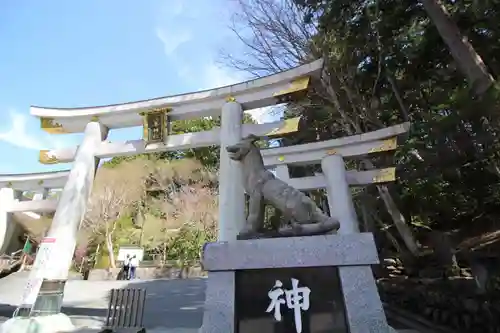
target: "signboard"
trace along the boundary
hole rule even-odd
[[[26,254],[30,254],[32,249],[32,245],[30,241],[29,236],[25,242],[23,249],[23,252]]]
[[[36,256],[35,264],[32,269],[29,276],[28,282],[24,290],[22,298],[22,305],[33,305],[35,302],[44,278],[46,274],[47,267],[48,261],[56,239],[52,237],[43,238],[38,249]]]
[[[165,138],[168,134],[167,117],[167,113],[171,110],[168,108],[161,108],[143,112],[140,114],[143,118],[143,139],[146,144],[164,142]]]
[[[345,315],[345,310],[337,267],[325,267],[262,269],[242,270],[236,271],[235,298],[236,303],[235,312],[237,333],[253,333],[257,324],[261,333],[271,333],[280,332],[293,333],[348,332]]]
[[[143,260],[144,253],[144,249],[139,247],[134,247],[128,246],[130,247],[120,247],[119,249],[117,261],[124,261],[127,255],[131,257],[135,255],[139,261]]]

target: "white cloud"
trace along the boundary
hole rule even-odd
[[[182,14],[182,13],[185,9],[185,1],[183,0],[169,0],[168,3],[168,13],[170,13],[175,16]]]
[[[67,138],[63,139],[55,138],[42,132],[38,129],[36,130],[37,134],[34,134],[33,131],[28,130],[29,119],[26,115],[10,110],[9,112],[10,120],[9,118],[10,129],[4,131],[0,131],[0,141],[3,141],[15,146],[22,148],[34,150],[38,150],[52,148],[61,148],[67,146],[68,142]]]
[[[156,36],[163,44],[164,52],[168,59],[169,63],[174,64],[179,78],[192,87],[192,91],[211,89],[239,83],[248,79],[242,73],[234,72],[222,68],[215,63],[213,50],[206,50],[208,44],[219,44],[223,35],[228,32],[227,28],[229,15],[226,1],[219,2],[212,0],[214,4],[208,7],[206,1],[197,0],[187,3],[183,0],[173,0],[160,10],[162,14],[156,29]],[[275,111],[275,106],[248,111],[258,123],[272,122],[280,118],[281,113]],[[206,32],[207,25],[211,27],[212,33],[207,37]],[[185,50],[178,50],[182,44],[188,44]],[[212,43],[206,41],[208,37]],[[219,18],[214,21],[212,17]]]
[[[159,11],[158,23],[155,29],[155,35],[162,43],[165,55],[169,58],[173,56],[180,46],[192,40],[193,34],[190,25],[185,20],[189,15],[190,9],[186,5],[184,0],[169,0]]]
[[[199,76],[196,78],[201,81],[203,85],[198,89],[209,89],[221,87],[238,83],[247,80],[242,74],[234,74],[229,71],[222,68],[213,63],[212,63],[204,67],[201,77]],[[263,123],[272,122],[280,119],[282,113],[280,106],[270,106],[252,110],[248,112],[257,123]]]
[[[196,78],[201,81],[201,85],[200,89],[209,89],[221,87],[229,85],[235,84],[244,80],[243,76],[231,73],[213,63],[210,63],[203,68],[201,77]]]
[[[159,38],[163,45],[164,52],[166,56],[172,56],[179,47],[180,46],[190,41],[192,38],[191,32],[187,30],[183,31],[178,31],[174,32],[169,29],[164,27],[165,28],[156,28],[156,36]]]
[[[34,136],[33,136],[28,132],[26,127],[27,123],[27,118],[25,115],[17,113],[10,111],[10,119],[12,124],[10,129],[4,132],[0,132],[0,140],[4,141],[18,147],[30,149],[42,149],[40,139]]]

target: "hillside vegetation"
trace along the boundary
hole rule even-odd
[[[94,255],[99,245],[101,255],[108,259],[97,261],[102,266],[116,267],[116,253],[120,245],[138,245],[144,247],[147,253],[147,259],[168,260],[172,259],[188,261],[197,260],[202,243],[215,239],[218,214],[216,176],[199,162],[193,159],[163,160],[152,156],[149,158],[141,157],[116,164],[105,164],[98,171],[87,213],[81,227],[81,237],[78,252]]]

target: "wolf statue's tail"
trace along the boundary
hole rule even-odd
[[[331,232],[335,232],[340,228],[340,224],[338,220],[334,218],[326,216],[326,218],[317,223],[305,224],[292,223],[288,225],[282,227],[278,230],[278,234],[284,237],[303,236],[310,236],[315,235],[326,234]]]

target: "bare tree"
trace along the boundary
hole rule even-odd
[[[222,61],[231,67],[251,74],[255,76],[261,76],[275,73],[298,65],[311,59],[313,37],[317,32],[316,24],[304,22],[304,13],[295,5],[293,0],[232,0],[237,6],[230,28],[245,48],[244,57],[234,57],[228,49],[221,52]]]
[[[100,168],[97,174],[93,191],[85,218],[83,222],[82,228],[92,231],[94,237],[99,236],[103,237],[109,256],[109,264],[111,268],[116,268],[116,264],[114,250],[114,235],[117,228],[117,223],[121,217],[131,212],[135,203],[143,198],[145,191],[145,173],[144,162],[140,159],[124,163],[115,169]]]
[[[177,239],[179,235],[187,230],[203,232],[206,237],[211,238],[215,233],[217,214],[217,195],[212,188],[217,178],[217,174],[204,167],[199,161],[192,159],[183,159],[179,160],[150,160],[147,165],[148,181],[148,190],[152,196],[148,202],[148,206],[153,214],[148,216],[142,228],[142,238],[149,248],[153,249],[166,260],[169,249],[174,245],[178,247],[182,245],[173,243],[183,242],[182,246],[188,247],[190,241],[186,239]]]
[[[147,171],[149,175],[150,184],[148,189],[152,191],[159,191],[167,195],[171,192],[175,192],[179,186],[191,183],[196,183],[204,186],[212,183],[216,180],[217,175],[203,166],[200,161],[193,159],[186,159],[172,160],[150,160],[147,164]]]
[[[161,253],[163,261],[167,259],[168,252],[174,248],[179,260],[195,258],[201,245],[198,241],[199,239],[190,239],[190,237],[185,237],[187,233],[199,233],[204,240],[214,240],[216,236],[216,232],[218,216],[218,197],[216,191],[208,187],[198,184],[193,185],[185,185],[169,195],[159,199],[153,203],[153,209],[159,209],[162,214],[161,219],[148,219],[145,228],[146,239],[148,238],[150,246],[156,247],[157,251]]]
[[[342,49],[330,49],[324,53],[324,42],[314,38],[317,31],[317,21],[314,17],[308,22],[304,22],[305,12],[295,5],[294,0],[234,0],[238,6],[233,18],[232,29],[240,41],[245,51],[241,57],[232,55],[228,52],[223,52],[222,61],[231,68],[249,73],[255,76],[260,76],[288,69],[299,64],[312,60],[316,57],[323,57],[325,64],[322,76],[322,89],[316,89],[316,93],[324,102],[323,108],[329,108],[339,119],[338,123],[342,126],[342,130],[349,135],[359,134],[363,132],[361,124],[365,124],[365,128],[377,129],[384,126],[377,116],[378,110],[374,106],[373,99],[377,84],[375,81],[371,96],[365,97],[359,93],[358,86],[354,80],[353,67],[341,57],[349,57]],[[378,185],[377,190],[385,206],[406,246],[413,255],[418,255],[419,248],[412,231],[389,191],[386,185]],[[343,105],[338,98],[343,94],[349,102],[347,106]],[[374,168],[373,163],[369,160],[364,160],[365,168]],[[311,104],[305,105],[293,105],[294,108],[307,108],[316,106]],[[401,99],[400,105],[403,116],[407,113],[404,103]],[[380,66],[380,75],[384,74]],[[335,46],[335,42],[329,44]]]

